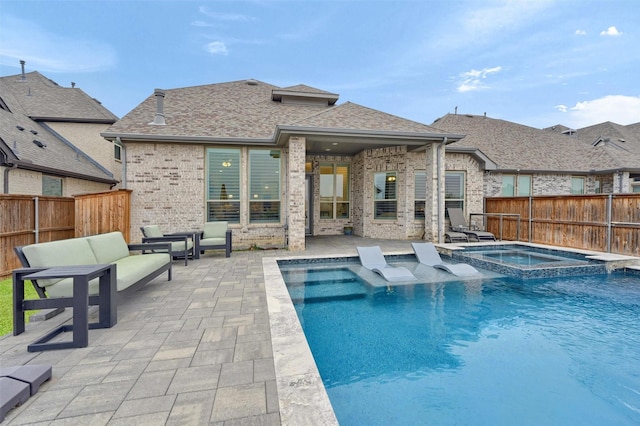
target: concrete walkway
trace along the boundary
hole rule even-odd
[[[185,267],[181,261],[173,261],[173,281],[168,282],[165,274],[147,285],[118,307],[118,324],[110,329],[90,330],[88,348],[27,353],[27,345],[71,317],[69,310],[50,320],[28,324],[26,333],[0,337],[0,365],[5,367],[29,364],[48,364],[53,366],[52,378],[21,406],[9,412],[3,424],[12,425],[26,424],[193,425],[205,424],[224,425],[274,425],[295,423],[296,411],[314,411],[317,396],[297,387],[295,382],[282,391],[281,368],[274,367],[274,348],[278,359],[289,356],[286,339],[273,344],[272,331],[279,321],[270,321],[265,286],[273,276],[264,273],[263,258],[333,256],[357,255],[355,246],[380,245],[385,253],[411,253],[410,241],[382,240],[338,236],[308,238],[306,251],[292,253],[285,250],[239,251],[226,258],[221,251],[212,251]]]

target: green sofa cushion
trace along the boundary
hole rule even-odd
[[[132,255],[113,262],[116,266],[117,284],[117,291],[123,291],[140,280],[163,266],[171,262],[170,257],[166,254],[156,254]],[[66,278],[57,282],[55,286],[51,286],[47,290],[49,297],[72,297],[73,293],[73,278]],[[97,295],[99,288],[99,279],[97,278],[89,282],[89,295]]]
[[[158,225],[148,225],[143,227],[143,232],[145,237],[161,237],[164,235],[163,234]]]
[[[127,245],[121,232],[112,232],[110,233],[102,234],[86,237],[86,238],[94,253],[98,263],[103,264],[113,263],[120,259],[130,256],[128,245]]]
[[[206,222],[204,225],[202,239],[219,238],[225,239],[225,235],[228,228],[228,221],[217,221],[215,222]]]
[[[96,258],[89,243],[86,238],[75,238],[35,244],[23,247],[23,252],[31,267],[48,267],[78,265],[87,265],[100,263]],[[47,287],[60,281],[59,279],[52,279],[50,280],[38,280],[38,284],[42,287]]]

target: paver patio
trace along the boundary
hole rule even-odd
[[[170,283],[163,274],[118,306],[118,323],[113,328],[90,330],[88,347],[27,353],[27,345],[71,317],[69,310],[47,321],[28,324],[26,332],[18,336],[7,335],[0,338],[1,365],[48,364],[53,366],[52,378],[22,405],[10,411],[3,423],[9,425],[32,424],[122,424],[155,425],[159,424],[276,425],[288,423],[297,408],[303,406],[312,411],[317,400],[313,388],[297,387],[295,383],[279,396],[276,369],[274,365],[274,345],[271,333],[262,258],[298,256],[356,255],[356,245],[380,245],[384,252],[411,252],[410,241],[366,239],[350,236],[308,238],[305,252],[289,252],[285,250],[236,251],[227,259],[221,251],[208,253],[199,260],[190,261],[186,267],[179,261],[173,261],[173,279]],[[276,353],[287,355],[287,342],[276,339]],[[97,316],[97,309],[92,307],[91,313]]]

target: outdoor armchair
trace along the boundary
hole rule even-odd
[[[143,235],[142,242],[144,243],[161,242],[170,242],[171,246],[170,255],[174,258],[180,258],[184,257],[185,267],[188,263],[188,257],[194,258],[194,242],[197,232],[187,232],[179,233],[163,234],[158,225],[148,225],[140,228]],[[161,252],[157,250],[153,250],[156,252]]]
[[[202,255],[205,250],[220,249],[224,249],[226,257],[230,257],[232,249],[232,234],[230,229],[228,229],[228,222],[224,221],[217,221],[213,222],[206,222],[200,236],[197,249]]]

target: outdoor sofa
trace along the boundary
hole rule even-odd
[[[172,279],[172,262],[169,253],[170,243],[127,244],[121,232],[112,232],[91,236],[47,242],[18,247],[14,249],[23,266],[27,268],[50,268],[60,266],[106,264],[116,264],[116,271],[117,293],[119,298],[140,288],[165,272],[168,272],[168,281]],[[36,290],[41,298],[67,298],[73,296],[73,282],[71,278],[61,279],[41,280],[33,283]],[[97,304],[92,302],[92,296],[98,295],[98,279],[89,282],[90,304]],[[144,251],[152,248],[165,249],[165,253],[153,253],[132,255],[130,251]]]

